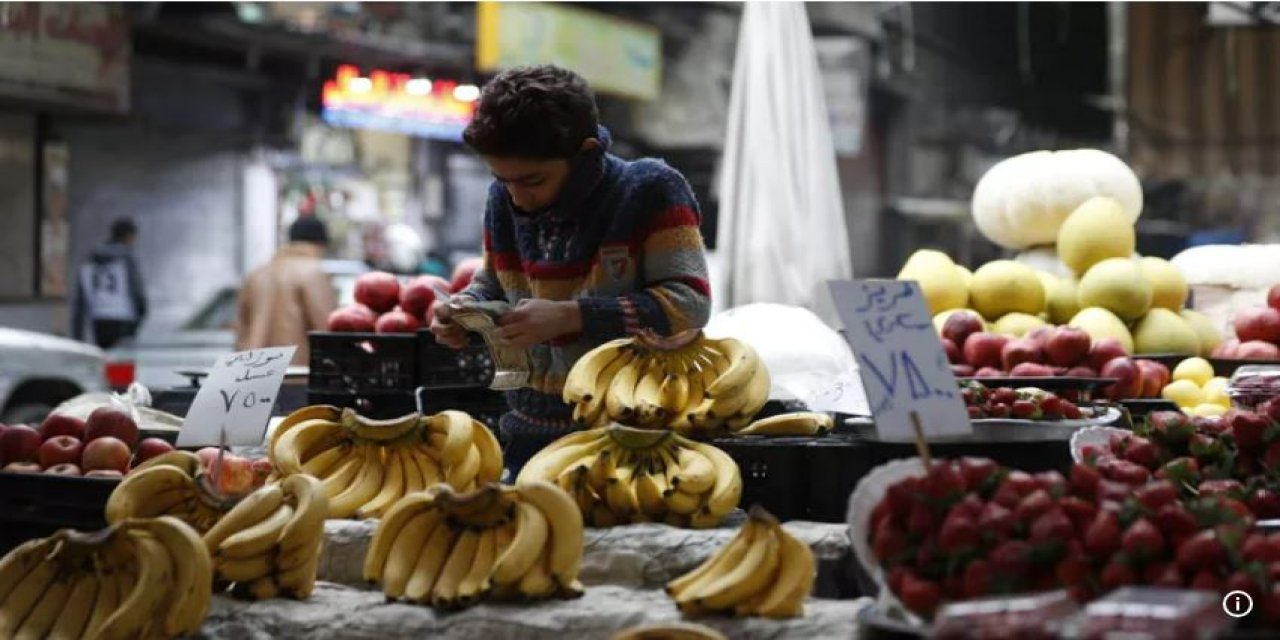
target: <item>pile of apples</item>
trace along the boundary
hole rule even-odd
[[[1233,319],[1233,326],[1237,337],[1224,341],[1213,350],[1212,357],[1247,360],[1280,361],[1280,283],[1271,287],[1267,295],[1265,306],[1246,309],[1238,312]]]
[[[940,330],[942,343],[954,374],[961,377],[993,378],[1006,377],[1041,377],[1060,376],[1090,378],[1114,378],[1118,381],[1102,390],[1104,396],[1113,400],[1136,398],[1157,398],[1170,379],[1169,369],[1158,362],[1130,357],[1123,344],[1116,338],[1093,339],[1083,330],[1067,326],[1036,328],[1020,338],[985,331],[981,317],[974,313],[961,310],[948,315]]]
[[[173,445],[161,438],[139,438],[139,428],[131,416],[120,408],[105,406],[95,409],[86,420],[62,414],[51,414],[37,429],[27,425],[0,426],[0,464],[5,472],[36,473],[70,476],[121,478],[136,466],[152,458],[174,450]],[[263,484],[272,467],[266,457],[253,460],[228,454],[223,456],[218,485],[228,493],[238,494],[249,488]],[[211,473],[216,464],[218,448],[210,447],[196,452]]]
[[[327,319],[328,331],[341,332],[412,333],[430,324],[436,285],[452,294],[462,290],[469,285],[474,274],[482,265],[480,257],[461,261],[456,267],[450,281],[435,275],[416,276],[402,286],[399,279],[391,273],[377,271],[363,274],[356,279],[354,295],[355,302],[333,311]]]

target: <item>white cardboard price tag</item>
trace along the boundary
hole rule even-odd
[[[910,414],[918,414],[924,437],[971,434],[972,428],[960,392],[918,284],[913,281],[882,280],[829,281],[832,299],[859,364],[859,368],[878,434],[883,440],[910,441],[916,438]]]
[[[254,446],[263,443],[266,427],[287,369],[297,346],[284,346],[259,349],[235,353],[220,357],[213,365],[188,411],[177,440],[178,447],[218,446],[221,432],[225,428],[227,445]]]

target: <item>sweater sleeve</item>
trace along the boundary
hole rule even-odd
[[[664,166],[646,197],[646,208],[652,212],[648,221],[637,229],[638,262],[644,287],[633,293],[616,297],[586,297],[579,300],[583,323],[583,335],[596,339],[609,339],[644,329],[650,329],[662,335],[669,335],[705,326],[710,314],[710,291],[705,251],[699,227],[700,217],[697,203],[687,182],[675,171]]]

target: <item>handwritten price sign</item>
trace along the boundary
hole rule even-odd
[[[918,285],[912,281],[882,280],[858,280],[829,282],[833,301],[859,363],[859,370],[880,438],[887,440],[914,440],[911,413],[917,413],[925,436],[951,436],[971,433],[971,426],[956,382]]]
[[[221,430],[226,429],[226,444],[253,446],[263,443],[265,430],[288,366],[296,349],[295,345],[261,349],[231,354],[218,359],[203,382],[188,412],[177,441],[178,447],[217,446]]]

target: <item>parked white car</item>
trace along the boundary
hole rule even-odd
[[[51,335],[16,329],[0,327],[0,422],[8,424],[38,424],[56,406],[83,393],[106,390],[108,373],[105,352],[93,345]]]

